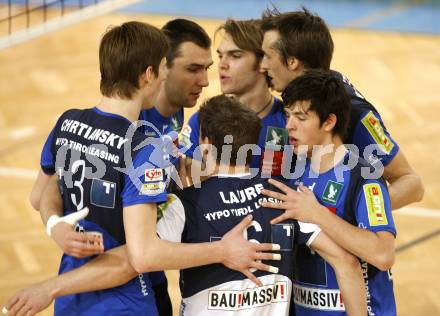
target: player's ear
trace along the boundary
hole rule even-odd
[[[297,71],[301,68],[303,67],[301,61],[295,57],[292,56],[287,58],[287,68],[291,71]]]
[[[152,66],[148,66],[146,70],[140,75],[140,86],[143,86],[152,82],[153,82],[156,77],[156,75],[154,71]]]
[[[322,125],[325,131],[327,132],[331,132],[335,126],[337,121],[337,118],[335,114],[331,113],[329,116]]]

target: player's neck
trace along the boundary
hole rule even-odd
[[[273,103],[273,98],[267,86],[266,81],[259,80],[256,85],[252,87],[252,89],[241,94],[236,94],[234,95],[239,101],[245,105],[250,109],[257,113],[260,118],[263,118],[271,111]]]
[[[162,87],[157,97],[155,107],[158,112],[164,117],[169,117],[172,115],[177,113],[182,105],[175,105],[170,102],[166,94],[164,87],[164,85],[162,85]]]
[[[319,146],[315,146],[313,150],[313,154],[309,157],[311,162],[311,168],[314,172],[319,174],[324,173],[332,169],[342,161],[347,153],[347,149],[343,145],[342,141],[339,136],[336,135],[331,137],[325,142]]]
[[[223,175],[227,174],[232,175],[236,175],[249,173],[249,166],[247,165],[240,165],[234,166],[227,164],[216,164],[213,174],[213,175],[217,175],[219,174]]]
[[[119,115],[126,118],[131,122],[136,121],[139,117],[140,112],[142,107],[140,100],[134,99],[128,100],[115,98],[111,98],[103,96],[101,100],[97,106],[97,108],[105,112]]]

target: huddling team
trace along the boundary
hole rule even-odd
[[[228,20],[217,29],[215,38],[221,94],[206,100],[184,126],[184,108],[195,106],[204,88],[208,86],[208,70],[212,64],[211,39],[200,25],[187,19],[173,19],[159,29],[142,22],[129,22],[110,28],[102,37],[99,50],[102,100],[91,109],[71,109],[61,115],[44,144],[41,157],[41,169],[30,197],[32,206],[39,211],[48,234],[64,252],[58,276],[22,289],[8,300],[2,312],[11,315],[32,315],[44,309],[55,300],[54,315],[173,315],[164,270],[179,269],[182,299],[180,315],[396,315],[391,268],[394,262],[394,241],[397,234],[391,211],[423,198],[422,181],[409,165],[401,149],[386,129],[378,111],[342,74],[330,68],[334,47],[329,29],[320,17],[303,8],[299,11],[283,13],[268,9],[259,20]],[[275,97],[271,90],[281,93],[281,98]]]

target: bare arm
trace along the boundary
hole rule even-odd
[[[411,203],[421,201],[424,194],[424,187],[420,177],[416,174],[409,164],[401,149],[392,160],[384,169],[384,177],[389,184],[388,188],[390,196],[392,210],[395,210]]]
[[[74,257],[80,258],[102,253],[104,251],[102,238],[99,236],[95,236],[77,232],[74,231],[73,225],[63,222],[59,222],[51,228],[51,237],[58,245],[63,252]],[[40,215],[45,226],[47,226],[47,222],[52,215],[63,216],[63,203],[58,186],[58,177],[56,173],[48,179],[41,197],[40,208]]]
[[[360,228],[352,225],[336,215],[330,212],[323,206],[322,211],[315,217],[314,222],[337,243],[351,253],[371,264],[384,271],[389,269],[393,264],[395,259],[394,244],[395,238],[392,233],[385,231],[375,233],[369,230]]]
[[[7,301],[6,307],[9,311],[9,315],[14,315],[18,313],[22,313],[27,310],[30,315],[37,313],[48,307],[54,299],[60,296],[98,290],[115,287],[126,283],[135,277],[137,272],[130,266],[126,252],[126,247],[122,246],[106,252],[79,268],[36,284],[30,286],[19,291]]]
[[[337,244],[324,233],[322,231],[312,243],[311,247],[332,266],[335,272],[347,314],[351,316],[356,315],[362,316],[367,315],[366,293],[365,286],[359,261],[356,257],[346,251]]]
[[[134,278],[137,274],[130,264],[128,259],[126,246],[124,245],[107,251],[93,259],[87,264],[63,274],[53,279],[52,284],[52,292],[55,297],[66,295],[111,288],[122,285]]]
[[[159,239],[156,233],[156,205],[152,204],[138,204],[124,208],[124,225],[130,262],[137,272],[145,272],[173,269],[181,269],[215,263],[221,263],[230,268],[241,272],[259,285],[261,283],[249,272],[248,268],[255,268],[261,270],[272,271],[270,266],[254,261],[257,260],[273,260],[274,254],[260,252],[274,249],[272,244],[257,244],[246,241],[243,237],[243,230],[252,222],[252,217],[248,216],[239,224],[224,236],[221,241],[195,244],[175,243]]]
[[[337,243],[351,253],[382,270],[387,270],[393,265],[395,257],[394,246],[394,235],[388,231],[375,232],[357,227],[347,222],[343,219],[332,213],[318,202],[314,194],[306,187],[300,185],[300,193],[283,184],[275,180],[271,179],[269,182],[285,193],[279,193],[267,190],[262,191],[263,194],[276,198],[284,202],[280,204],[265,202],[262,206],[286,210],[283,214],[271,222],[276,223],[292,218],[305,222],[313,223],[317,225],[329,236]]]
[[[44,188],[41,192],[39,201],[39,205],[40,215],[44,225],[46,226],[48,220],[52,215],[63,216],[63,203],[60,192],[58,186],[58,178],[57,174],[50,175],[52,176],[45,175],[44,182]]]
[[[38,173],[37,178],[33,186],[29,199],[32,206],[35,210],[39,211],[40,209],[40,204],[41,198],[45,188],[51,177],[51,176],[46,174],[40,169]]]

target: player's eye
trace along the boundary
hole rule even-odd
[[[196,73],[198,72],[200,68],[198,67],[188,67],[187,70],[192,73]]]

